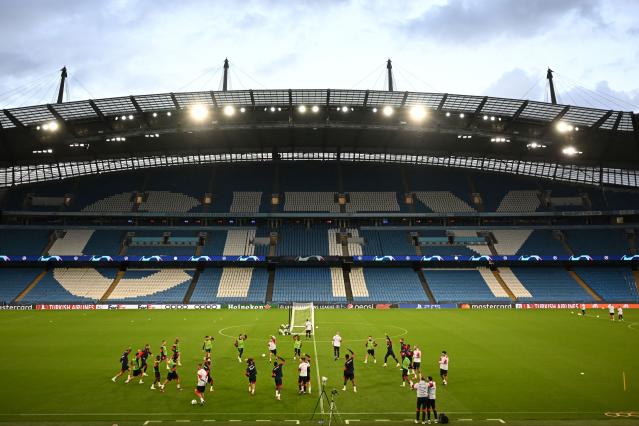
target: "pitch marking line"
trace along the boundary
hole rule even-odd
[[[500,423],[505,424],[506,422],[502,419],[486,419],[486,421],[498,421]]]
[[[627,390],[626,377],[625,371],[623,371],[622,374],[623,384],[623,388],[625,392]]]
[[[350,422],[358,422],[361,420],[357,419],[346,419],[345,422],[345,424],[350,424]]]
[[[286,422],[295,422],[295,424],[298,424],[299,426],[300,422],[299,420],[283,420]]]
[[[314,329],[312,334],[315,359],[317,379],[317,391],[320,398],[319,400],[320,404],[321,415],[323,416],[325,414],[324,407],[323,399],[321,393],[322,385],[320,373],[319,368],[319,360],[317,348],[316,344],[315,329]],[[316,325],[316,321],[313,324],[314,328]]]

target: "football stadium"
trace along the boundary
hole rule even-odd
[[[392,62],[388,61],[387,90],[294,89],[227,90],[226,60],[223,90],[135,95],[63,102],[66,68],[61,77],[58,102],[0,110],[0,339],[4,344],[0,423],[109,425],[218,424],[379,424],[436,421],[463,424],[635,424],[639,415],[639,271],[639,115],[631,111],[597,109],[557,103],[549,69],[552,102],[454,94],[393,90]],[[416,388],[426,407],[415,414]]]

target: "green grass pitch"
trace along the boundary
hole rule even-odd
[[[292,358],[291,337],[278,338],[278,352],[285,358],[283,400],[276,402],[270,364],[260,355],[267,352],[267,336],[276,333],[278,325],[287,321],[288,310],[262,311],[0,311],[2,382],[0,389],[0,422],[28,424],[55,423],[141,425],[150,420],[173,423],[177,420],[190,420],[190,424],[207,424],[204,420],[253,422],[257,421],[309,420],[318,399],[317,372],[329,378],[327,390],[338,389],[337,406],[343,419],[360,419],[360,425],[380,419],[407,423],[414,415],[415,394],[401,387],[400,371],[392,365],[382,368],[384,332],[390,334],[396,344],[400,336],[423,349],[423,370],[438,378],[438,411],[448,413],[453,423],[464,417],[489,424],[501,424],[495,418],[515,425],[535,420],[540,424],[551,424],[552,419],[566,422],[616,420],[615,424],[634,420],[606,418],[605,413],[639,412],[639,312],[627,310],[625,323],[609,321],[604,310],[581,317],[570,311],[460,310],[316,310],[316,350],[312,340],[303,342],[303,352],[313,355],[313,394],[298,396],[296,387],[297,363]],[[150,390],[152,368],[144,384],[110,381],[119,367],[118,358],[125,347],[138,348],[149,342],[155,354],[162,339],[172,340],[178,335],[182,341],[183,365],[179,370],[184,389],[181,393],[168,383],[165,394]],[[212,369],[217,390],[208,393],[206,406],[192,406],[196,362],[202,358],[202,337],[208,334],[215,335]],[[343,360],[333,361],[330,337],[338,330],[343,337],[343,347],[355,351],[358,393],[341,391]],[[258,377],[256,396],[248,396],[243,364],[238,363],[232,337],[241,332],[248,334],[245,356],[257,357]],[[378,364],[363,364],[364,340],[371,333],[378,342]],[[445,388],[439,383],[437,359],[443,348],[450,356],[449,386]]]

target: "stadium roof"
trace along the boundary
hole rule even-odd
[[[280,158],[279,153],[337,154],[341,152],[355,154],[424,156],[556,164],[572,167],[623,169],[636,170],[639,158],[639,115],[632,112],[597,109],[524,100],[452,94],[390,91],[318,89],[302,90],[289,89],[186,92],[129,96],[7,109],[0,111],[0,142],[2,150],[0,165],[6,171],[12,168],[41,165],[60,168],[64,164],[147,157],[266,154],[271,158]],[[13,178],[5,178],[5,184],[20,183]]]

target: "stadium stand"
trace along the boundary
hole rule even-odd
[[[328,246],[328,250],[329,250],[328,254],[332,256],[342,256],[343,252],[342,245],[338,241],[339,229],[330,228],[327,230]]]
[[[333,297],[338,298],[342,298],[346,301],[346,291],[343,271],[342,268],[335,267],[331,267],[330,270],[331,274],[332,292]]]
[[[532,298],[531,293],[526,289],[522,283],[512,271],[509,267],[499,267],[499,275],[510,290],[517,299],[528,299]]]
[[[327,228],[323,225],[317,225],[310,227],[299,224],[290,224],[278,228],[278,242],[276,248],[276,254],[282,256],[295,256],[324,255],[329,253],[327,234]]]
[[[429,286],[437,302],[440,303],[470,301],[482,302],[510,301],[507,294],[492,275],[489,271],[477,269],[422,269]],[[490,284],[485,279],[490,273]]]
[[[477,211],[465,201],[449,191],[415,191],[415,197],[426,207],[427,211],[438,213],[446,213],[475,212]]]
[[[358,256],[363,255],[362,244],[355,243],[353,239],[359,239],[360,237],[359,230],[356,228],[346,228],[346,231],[349,236],[349,239],[347,245],[347,249],[350,256]]]
[[[232,229],[227,232],[226,239],[222,255],[236,256],[245,255],[253,255],[255,252],[255,246],[251,243],[255,237],[255,229]]]
[[[349,277],[350,279],[351,286],[353,298],[355,300],[366,300],[369,298],[369,294],[368,289],[366,284],[366,280],[363,273],[363,268],[359,267],[356,267],[351,269]]]
[[[110,230],[110,231],[95,229],[83,249],[81,253],[87,255],[108,255],[119,254],[123,245],[124,234],[122,231]]]
[[[69,230],[63,231],[63,235],[55,240],[48,251],[49,255],[82,255],[86,246],[93,235],[94,231],[92,230],[82,230]]]
[[[9,256],[26,255],[41,255],[48,243],[51,231],[47,230],[15,229],[0,229],[0,254]]]
[[[397,196],[396,192],[348,192],[349,200],[345,207],[346,212],[400,212],[400,207],[397,201]]]
[[[268,273],[265,269],[259,268],[206,268],[200,275],[198,282],[191,298],[191,303],[234,302],[265,302],[268,278]]]
[[[428,300],[417,274],[411,268],[364,268],[363,273],[364,283],[363,288],[366,288],[368,292],[368,297],[353,294],[353,300],[358,301],[393,302],[403,301],[423,302]]]
[[[11,303],[42,271],[42,269],[34,268],[17,268],[13,269],[5,268],[0,268],[0,303]]]
[[[565,231],[568,244],[572,249],[575,255],[585,254],[592,255],[612,255],[616,254],[621,255],[630,253],[630,249],[627,241],[624,236],[620,231],[607,229],[594,229],[572,230]]]
[[[284,192],[284,206],[283,211],[288,212],[323,212],[336,213],[340,212],[340,208],[339,204],[335,202],[335,198],[336,194],[331,192]]]
[[[274,284],[273,301],[278,302],[301,302],[318,301],[325,302],[346,301],[345,296],[338,296],[333,294],[332,275],[329,268],[314,267],[312,268],[299,268],[292,267],[288,268],[281,268],[276,271]]]
[[[539,197],[539,192],[534,190],[511,190],[506,193],[496,209],[496,212],[504,213],[531,212],[537,211],[541,204]]]
[[[80,294],[85,293],[92,294],[91,287],[94,283],[85,280],[77,281],[71,278],[72,276],[77,277],[81,275],[82,271],[71,270],[67,271],[63,269],[56,268],[48,271],[44,277],[38,282],[34,288],[29,291],[21,301],[21,303],[86,303],[94,303],[95,299],[88,297],[76,295],[67,289],[59,282],[57,277],[63,280],[67,279],[66,275],[69,274],[69,287]],[[98,282],[96,285],[100,288],[102,283]]]
[[[603,267],[601,268],[586,267],[582,268],[575,268],[574,270],[578,275],[582,279],[599,295],[606,301],[615,302],[631,302],[635,303],[639,301],[636,284],[632,275],[632,271],[628,268],[615,268]]]
[[[399,231],[379,231],[368,229],[361,229],[358,234],[365,239],[365,244],[362,248],[363,255],[416,255],[415,246],[410,243],[409,235],[405,232]]]
[[[190,270],[174,269],[146,270],[141,270],[129,269],[108,298],[108,302],[148,302],[171,303],[181,303],[192,280],[194,272]]]
[[[114,280],[116,271],[112,269],[108,270],[98,270],[91,268],[54,268],[52,278],[67,291],[76,297],[92,299],[94,301],[98,301],[105,293]]]
[[[171,213],[188,212],[200,206],[200,202],[191,196],[182,193],[163,191],[148,191],[146,197],[138,207],[138,211],[145,212],[164,212]]]
[[[593,301],[592,297],[572,278],[564,268],[554,267],[534,268],[536,267],[511,267],[512,272],[529,292],[534,300],[551,302],[555,301],[560,302],[574,302],[578,301],[591,302]]]
[[[226,246],[227,236],[227,230],[214,230],[206,232],[208,233],[206,240],[201,252],[201,255],[223,255]],[[235,234],[233,238],[238,237]]]
[[[262,202],[262,192],[248,191],[234,191],[233,193],[232,200],[229,212],[234,213],[258,213]]]

